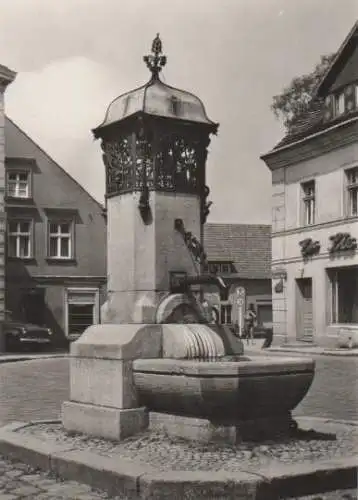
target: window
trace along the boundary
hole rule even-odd
[[[230,304],[226,304],[228,305],[221,305],[221,324],[231,324],[232,322],[232,305]]]
[[[230,262],[218,262],[210,261],[206,267],[205,270],[209,272],[211,274],[227,274],[233,272],[233,264]]]
[[[342,93],[337,94],[335,98],[335,115],[338,116],[342,115],[345,111],[345,96],[344,92],[340,92]]]
[[[346,170],[347,179],[348,199],[348,216],[358,216],[358,167]]]
[[[31,221],[17,221],[13,220],[8,222],[8,253],[9,257],[24,258],[31,258],[31,233],[32,225]]]
[[[76,338],[84,332],[86,328],[99,321],[99,289],[76,289],[72,288],[66,290],[66,335],[71,338],[72,337]]]
[[[30,176],[29,172],[19,172],[11,171],[7,173],[7,194],[9,197],[24,198],[28,198],[30,195]]]
[[[350,267],[331,270],[330,274],[332,290],[332,323],[345,324],[343,323],[358,324],[358,267],[349,266]]]
[[[303,198],[303,225],[311,225],[315,223],[315,181],[310,181],[302,184]]]
[[[68,304],[68,321],[69,335],[73,335],[82,334],[87,327],[93,324],[94,320],[94,309],[93,305],[89,304]]]
[[[226,274],[230,272],[230,264],[228,263],[222,263],[220,267],[221,267],[221,272],[224,274]]]
[[[48,236],[49,240],[48,249],[48,257],[58,259],[68,259],[72,258],[73,254],[72,233],[72,222],[66,221],[50,221],[49,223]]]

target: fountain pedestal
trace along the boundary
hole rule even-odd
[[[153,41],[152,55],[144,58],[153,76],[147,84],[117,98],[110,104],[103,123],[93,131],[96,138],[100,138],[106,172],[108,299],[103,310],[102,324],[90,327],[71,347],[70,376],[70,401],[63,404],[63,424],[66,429],[112,439],[121,439],[146,429],[149,423],[156,428],[163,426],[168,431],[193,439],[203,436],[207,439],[223,436],[230,441],[276,427],[287,433],[290,422],[290,411],[304,396],[312,380],[314,364],[305,360],[296,361],[293,368],[286,360],[268,359],[264,364],[243,358],[242,343],[225,327],[210,328],[204,310],[188,287],[203,282],[202,273],[206,258],[201,242],[202,228],[208,214],[208,189],[205,184],[205,167],[210,135],[217,132],[217,125],[209,119],[201,100],[192,94],[166,85],[159,78],[159,73],[166,60],[161,54],[161,42],[158,37]],[[214,282],[221,288],[227,289],[221,278],[216,276]],[[239,359],[223,360],[228,355]]]
[[[108,325],[104,324],[91,326],[71,347],[70,372],[70,401],[63,402],[63,424],[66,430],[84,433],[109,439],[122,439],[147,428],[149,423],[149,411],[140,402],[133,371],[133,364],[138,358],[152,360],[164,357],[173,361],[185,358],[221,357],[226,353],[225,345],[229,344],[226,331],[216,332],[204,324],[181,325],[177,324],[123,325]],[[241,343],[231,338],[230,347],[232,354],[241,354]]]
[[[143,407],[139,406],[137,393],[133,379],[132,364],[139,354],[142,357],[157,358],[161,352],[161,336],[160,325],[135,325],[96,325],[89,328],[78,341],[71,346],[70,375],[70,401],[64,402],[62,409],[64,426],[67,430],[84,433],[109,439],[122,439],[147,428],[148,424],[148,411]]]

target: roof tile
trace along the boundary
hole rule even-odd
[[[271,279],[271,225],[265,225],[232,224],[214,223],[209,223],[204,226],[204,246],[209,261],[230,261],[234,263],[237,275],[241,278],[246,279]]]

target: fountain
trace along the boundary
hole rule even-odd
[[[148,83],[115,99],[109,106],[103,123],[93,131],[95,138],[101,139],[106,175],[106,210],[108,237],[108,298],[102,309],[102,322],[89,328],[71,347],[71,364],[70,400],[63,403],[63,424],[65,429],[111,439],[121,439],[149,428],[163,430],[168,434],[206,442],[219,439],[229,443],[245,439],[259,439],[289,432],[295,424],[290,414],[307,392],[314,377],[314,362],[309,359],[243,356],[243,343],[226,327],[211,324],[198,297],[199,287],[205,283],[211,283],[226,291],[227,285],[221,277],[203,274],[206,256],[202,244],[202,229],[209,211],[209,190],[206,185],[205,168],[210,136],[216,134],[218,126],[208,118],[203,103],[196,96],[163,83],[159,75],[166,62],[159,35],[153,42],[151,55],[143,58],[152,74]]]

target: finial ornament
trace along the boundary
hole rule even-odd
[[[153,41],[151,50],[152,54],[143,57],[143,59],[152,74],[152,79],[159,79],[159,74],[162,69],[165,65],[167,61],[167,57],[164,55],[162,55],[162,42],[158,33]]]

